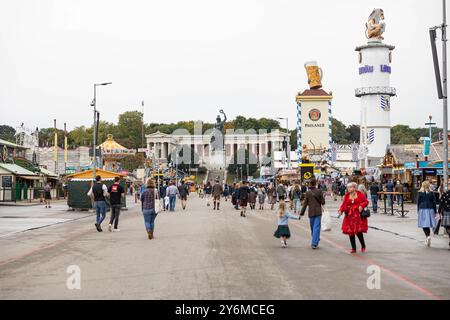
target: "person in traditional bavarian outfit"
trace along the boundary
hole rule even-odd
[[[288,220],[291,219],[300,220],[301,218],[302,217],[291,214],[286,208],[286,205],[284,201],[285,200],[281,200],[279,204],[278,217],[278,227],[274,233],[274,237],[279,238],[281,238],[282,247],[285,248],[287,247],[287,243],[286,239],[289,239],[291,235],[290,230],[288,224]]]
[[[276,191],[273,185],[274,184],[270,184],[267,191],[268,201],[271,206],[271,210],[273,210],[276,203]]]
[[[443,194],[440,200],[439,211],[440,216],[441,214],[441,225],[446,231],[450,238],[450,190],[446,190]],[[449,243],[449,251],[450,249],[450,241]]]
[[[436,205],[436,198],[434,193],[430,189],[430,184],[427,180],[422,182],[422,186],[418,194],[417,206],[418,210],[418,227],[423,229],[426,237],[425,243],[429,248],[431,245],[431,228],[436,228],[436,212],[437,214]]]

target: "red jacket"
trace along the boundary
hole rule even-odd
[[[360,205],[363,209],[368,205],[368,201],[365,195],[361,191],[357,191],[357,197],[352,201],[348,193],[344,196],[343,201],[340,207],[339,211],[345,213],[345,217],[343,221],[342,227],[342,231],[344,234],[353,235],[362,232],[366,233],[368,230],[368,223],[367,218],[361,218],[359,210]]]

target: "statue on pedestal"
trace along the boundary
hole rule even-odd
[[[379,9],[374,9],[370,15],[366,24],[366,37],[370,40],[383,40],[382,34],[384,33],[386,26],[385,28],[385,23],[380,21],[384,20],[384,13],[382,9],[378,8]]]
[[[224,149],[224,137],[225,131],[224,126],[227,119],[226,115],[222,109],[218,112],[222,114],[223,114],[224,118],[222,121],[220,114],[217,116],[216,121],[210,142],[211,146],[211,151],[223,151]]]

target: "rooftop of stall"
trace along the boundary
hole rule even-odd
[[[87,194],[89,191],[94,180],[93,177],[93,170],[88,170],[81,172],[75,173],[67,176],[68,182],[68,206],[73,209],[92,209],[92,203],[90,198]],[[119,173],[104,170],[100,169],[96,169],[96,174],[102,178],[102,182],[108,187],[112,185],[115,177],[121,177],[120,185],[126,190],[126,184],[125,179],[126,175]],[[122,199],[122,207],[126,207],[126,201],[124,196]],[[107,199],[107,204],[109,208],[109,202]]]

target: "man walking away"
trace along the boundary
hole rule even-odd
[[[394,192],[394,185],[392,181],[393,180],[389,180],[386,184],[386,192]],[[390,194],[388,195],[389,205],[390,206],[394,205],[393,204],[393,196],[394,195]]]
[[[376,213],[378,208],[378,192],[380,192],[380,190],[378,185],[373,178],[370,187],[370,196],[372,204],[373,212]]]
[[[244,181],[242,186],[240,187],[239,192],[239,204],[241,208],[241,217],[246,217],[246,212],[249,194],[250,191],[248,186],[248,182],[246,181]]]
[[[186,208],[187,197],[189,193],[189,192],[188,188],[184,181],[182,181],[180,186],[178,188],[179,195],[181,200],[182,208],[184,211]]]
[[[95,226],[98,232],[102,232],[101,225],[106,216],[106,201],[105,197],[108,193],[108,188],[103,184],[99,175],[95,178],[96,182],[89,191],[88,194],[94,201],[94,208],[96,212],[96,221]]]
[[[401,181],[397,181],[397,183],[395,187],[395,192],[402,193],[403,193],[403,185],[399,182]],[[403,201],[403,194],[398,194],[397,197],[397,205],[400,206]]]
[[[317,181],[314,177],[310,181],[310,190],[305,194],[305,198],[300,215],[303,216],[305,212],[307,207],[309,207],[308,216],[309,214],[311,232],[312,238],[311,245],[312,249],[317,249],[319,244],[320,239],[321,221],[322,211],[323,211],[322,207],[325,203],[325,199],[323,195],[323,191],[316,188]]]
[[[217,181],[216,179],[215,184],[212,189],[213,199],[213,201],[214,205],[213,210],[219,210],[220,202],[221,195],[223,194],[223,188],[218,179]]]
[[[278,199],[279,201],[284,200],[285,200],[286,194],[286,190],[283,184],[281,182],[278,186],[276,192],[277,190]]]
[[[44,195],[45,207],[47,208],[51,208],[50,202],[51,200],[51,187],[49,183],[47,183],[44,187]]]
[[[169,197],[169,211],[173,212],[174,210],[175,212],[175,206],[176,198],[177,194],[179,194],[178,188],[176,187],[174,182],[172,181],[167,189],[167,194]]]
[[[114,231],[120,231],[120,229],[118,229],[119,218],[121,207],[121,200],[124,193],[125,192],[123,187],[119,185],[120,179],[119,177],[115,177],[113,185],[112,185],[108,188],[108,192],[110,196],[111,212],[110,222],[109,225],[108,229],[111,233],[113,224],[114,222]]]

